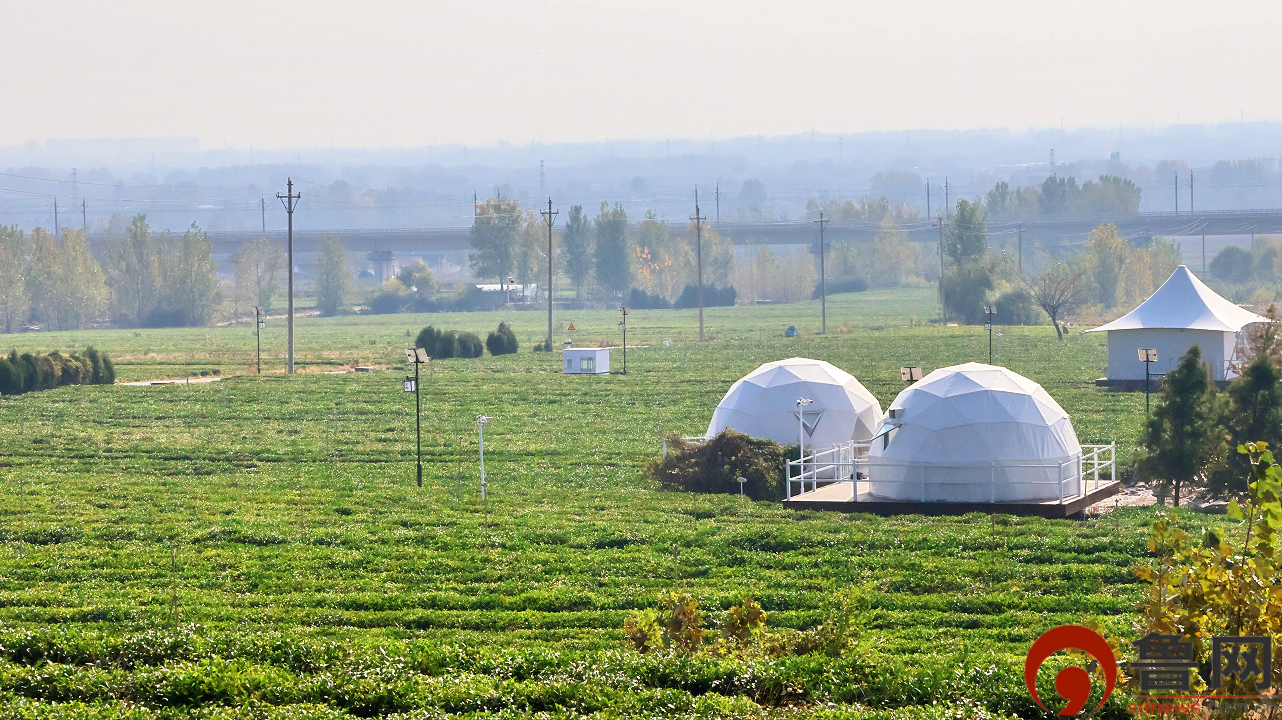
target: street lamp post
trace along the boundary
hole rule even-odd
[[[1151,376],[1150,367],[1151,363],[1158,361],[1158,353],[1156,349],[1150,348],[1142,348],[1137,351],[1139,361],[1145,362],[1145,382],[1146,404],[1146,416],[1150,411],[1150,380]]]
[[[996,312],[995,306],[985,306],[984,311],[987,317],[985,328],[988,332],[989,340],[988,364],[992,365],[993,353],[993,322]]]
[[[622,318],[618,326],[623,335],[623,367],[622,374],[627,374],[626,365],[626,356],[627,344],[626,340],[627,320],[628,312],[626,306],[620,306],[620,310]]]
[[[416,403],[416,448],[417,470],[417,486],[422,487],[423,472],[421,458],[421,398],[419,384],[420,366],[430,361],[424,348],[406,349],[407,358],[414,366],[415,373],[413,379],[407,376],[403,385],[404,392],[414,392]]]
[[[801,471],[801,491],[804,492],[804,438],[805,434],[804,425],[804,409],[813,402],[811,399],[803,398],[798,398],[796,402],[798,407],[799,429],[799,467]]]
[[[265,328],[265,310],[260,306],[255,306],[256,318],[256,332],[257,354],[257,373],[261,375],[261,330]]]
[[[493,418],[489,416],[479,415],[477,417],[479,440],[480,470],[481,478],[481,489],[483,502],[487,500],[487,485],[484,461],[484,439],[483,428]]]

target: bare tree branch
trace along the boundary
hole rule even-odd
[[[1055,262],[1031,279],[1025,281],[1036,303],[1045,311],[1055,328],[1059,339],[1063,337],[1060,319],[1084,302],[1085,296],[1081,282],[1082,272],[1061,262]]]

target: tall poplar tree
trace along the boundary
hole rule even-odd
[[[575,289],[577,301],[582,299],[582,291],[591,281],[594,252],[591,234],[591,224],[581,205],[574,205],[569,209],[566,223],[560,244],[564,258],[565,272]]]
[[[607,202],[602,202],[598,216],[594,219],[595,239],[595,267],[596,277],[606,289],[618,295],[625,293],[629,290],[632,280],[632,258],[633,252],[629,242],[626,211],[617,202],[612,210]]]

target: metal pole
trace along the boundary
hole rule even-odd
[[[1018,229],[1018,270],[1021,277],[1022,277],[1022,244],[1023,238],[1022,221],[1017,223]]]
[[[481,487],[483,501],[487,500],[486,489],[486,481],[484,461],[484,447],[483,432],[484,422],[478,420],[479,441],[480,455]]]
[[[704,305],[703,282],[701,247],[701,222],[707,218],[701,216],[699,209],[697,187],[696,185],[695,194],[696,214],[689,219],[695,222],[696,228],[696,244],[699,304],[699,341],[704,342]]]
[[[257,369],[257,374],[261,374],[261,331],[263,322],[262,317],[262,308],[258,306],[255,307],[256,315]]]
[[[549,195],[548,202],[548,211],[540,213],[545,217],[548,228],[548,259],[549,263],[548,274],[548,316],[547,349],[550,353],[552,346],[553,322],[553,228],[554,220],[559,211],[552,211],[552,201]]]
[[[940,276],[938,281],[939,291],[940,312],[941,322],[946,322],[947,316],[945,304],[944,278],[945,270],[944,242],[943,233],[943,220],[941,217],[938,222],[939,226],[939,246],[940,268]]]
[[[627,316],[628,314],[626,306],[620,306],[620,310],[622,314],[622,321],[620,324],[623,336],[623,369],[622,374],[627,375],[626,364],[626,356],[627,344],[626,340],[627,320]]]
[[[1150,361],[1146,358],[1145,362],[1146,370],[1146,383],[1145,387],[1146,395],[1146,416],[1151,414],[1150,411]]]
[[[288,272],[288,312],[287,321],[288,351],[287,374],[294,374],[294,256],[292,215],[296,206],[296,201],[301,198],[301,193],[295,194],[292,190],[292,177],[288,177],[287,182],[287,192],[284,196],[277,192],[277,198],[281,200],[287,210],[288,220],[288,246],[287,261],[289,265]]]
[[[417,468],[417,486],[421,488],[423,475],[421,457],[421,417],[420,384],[419,380],[421,363],[415,361],[415,387],[416,409],[416,446]]]
[[[824,227],[828,221],[824,219],[823,213],[821,210],[819,220],[814,221],[819,225],[820,237],[820,275],[822,330],[822,334],[826,334],[826,285],[824,233]]]

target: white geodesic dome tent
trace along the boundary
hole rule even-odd
[[[795,445],[804,426],[806,451],[821,450],[850,441],[867,442],[876,434],[882,413],[878,400],[852,375],[824,361],[802,358],[790,359],[766,363],[733,384],[714,412],[707,431],[709,439],[728,427],[753,437],[773,440],[784,445]],[[813,401],[798,418],[798,397]]]
[[[870,494],[888,499],[985,503],[1057,500],[1079,494],[1082,451],[1068,415],[1039,384],[1005,368],[975,363],[937,369],[898,394],[889,411],[879,437],[874,440],[868,453]]]

